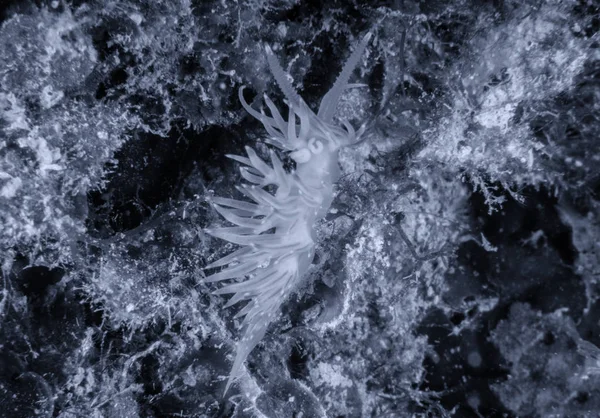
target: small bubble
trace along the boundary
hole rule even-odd
[[[467,357],[468,364],[472,367],[476,368],[481,366],[482,362],[482,360],[481,356],[477,351],[473,351],[468,354],[468,359]]]

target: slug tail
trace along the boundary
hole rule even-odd
[[[231,385],[241,374],[242,368],[248,356],[265,335],[269,325],[277,318],[282,300],[286,299],[299,277],[297,253],[292,255],[282,256],[276,261],[272,260],[269,266],[255,276],[243,282],[231,285],[223,289],[225,294],[236,292],[228,304],[230,306],[245,299],[250,299],[244,308],[235,315],[236,318],[245,317],[242,326],[244,330],[242,338],[237,343],[235,358],[223,394],[225,396]]]
[[[246,359],[250,353],[263,337],[265,334],[268,327],[269,323],[265,321],[261,321],[256,318],[254,318],[246,329],[242,338],[238,343],[234,362],[227,380],[227,382],[222,396],[225,397],[232,383],[240,376],[242,368]]]

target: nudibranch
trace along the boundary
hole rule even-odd
[[[265,95],[264,99],[271,115],[254,110],[243,98],[243,86],[239,90],[239,99],[247,112],[262,123],[268,134],[265,142],[283,151],[287,151],[296,164],[295,171],[287,172],[274,150],[270,151],[271,166],[262,160],[251,147],[246,147],[247,156],[227,155],[242,164],[241,175],[248,183],[236,187],[249,200],[240,200],[222,197],[211,197],[210,201],[216,211],[235,226],[207,229],[205,233],[241,246],[236,251],[206,266],[205,269],[223,268],[203,279],[206,283],[235,279],[241,279],[216,290],[214,294],[233,294],[225,308],[246,300],[246,304],[234,317],[244,318],[242,323],[243,335],[237,345],[235,358],[225,389],[225,394],[234,380],[239,376],[246,358],[264,336],[270,323],[277,318],[281,305],[296,288],[306,274],[314,257],[316,236],[315,223],[326,215],[333,200],[335,183],[339,178],[338,152],[340,148],[355,143],[363,132],[362,127],[357,133],[348,121],[342,121],[343,128],[333,123],[336,107],[353,71],[367,47],[371,34],[367,33],[345,64],[333,86],[323,97],[317,115],[313,112],[295,90],[269,47],[265,47],[268,66],[287,100],[288,114],[287,122],[272,101]],[[264,189],[272,185],[273,194]]]

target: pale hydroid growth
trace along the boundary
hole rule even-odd
[[[239,375],[245,359],[263,337],[269,325],[279,313],[279,308],[305,275],[313,259],[315,246],[315,222],[325,216],[333,198],[333,186],[339,177],[338,148],[354,143],[361,132],[357,134],[348,122],[343,121],[345,129],[333,125],[332,121],[336,106],[352,72],[364,51],[370,38],[370,32],[364,38],[349,59],[331,90],[324,96],[317,115],[311,111],[294,89],[270,48],[266,46],[266,54],[271,71],[288,101],[288,119],[284,119],[272,101],[265,95],[265,101],[271,116],[255,110],[244,100],[242,87],[239,91],[239,98],[244,108],[254,117],[261,121],[269,135],[266,142],[284,151],[289,151],[298,166],[294,172],[288,174],[274,151],[270,152],[271,166],[262,160],[251,147],[246,147],[247,157],[227,155],[242,164],[241,175],[248,183],[236,187],[249,201],[218,197],[211,198],[211,202],[216,211],[235,226],[205,230],[209,234],[238,245],[240,249],[208,265],[206,269],[225,267],[206,278],[205,283],[234,279],[244,279],[218,289],[215,294],[233,294],[225,308],[242,301],[248,302],[234,317],[243,317],[243,336],[238,344],[236,355],[225,389],[225,394],[234,379]],[[272,194],[265,190],[266,186],[275,186],[276,192]]]

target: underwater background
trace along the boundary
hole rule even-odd
[[[0,7],[0,416],[57,418],[262,417],[600,417],[600,5],[590,0],[471,1],[159,0],[80,1],[10,0]],[[341,176],[330,212],[317,228],[317,252],[307,278],[282,306],[281,313],[247,361],[242,377],[222,396],[240,334],[234,309],[223,309],[228,297],[212,294],[219,286],[202,282],[204,266],[235,248],[206,234],[204,228],[225,223],[206,200],[212,195],[238,198],[239,164],[225,157],[252,145],[263,158],[269,153],[261,124],[245,112],[238,99],[238,87],[246,85],[246,98],[257,110],[265,92],[281,107],[284,98],[269,70],[264,46],[268,44],[308,105],[315,110],[352,50],[369,30],[373,34],[335,116],[368,128],[363,142],[340,153]],[[289,171],[294,163],[282,153]]]

